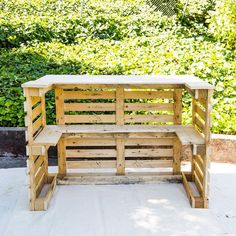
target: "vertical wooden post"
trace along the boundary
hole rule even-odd
[[[116,140],[117,156],[117,175],[124,175],[125,173],[125,150],[124,139],[122,138],[117,138]]]
[[[30,95],[30,89],[26,88],[24,88],[24,94],[26,98],[25,104],[24,108],[26,113],[25,121],[25,125],[27,129],[26,134],[26,142],[28,142],[27,149],[28,150],[30,149],[30,145],[31,145],[33,141],[33,137],[32,118],[32,98]],[[34,210],[35,206],[36,192],[35,188],[34,173],[34,159],[33,155],[30,154],[28,157],[27,161],[27,165],[29,178],[29,189],[30,209],[33,210]]]
[[[208,90],[207,94],[206,103],[206,116],[204,133],[205,137],[206,154],[205,154],[203,162],[204,162],[204,170],[205,170],[203,182],[203,194],[202,192],[204,204],[204,208],[208,208],[208,203],[209,185],[209,168],[210,152],[210,148],[211,130],[210,132],[211,124],[211,118],[212,104],[211,99],[212,101],[213,90]]]
[[[56,112],[56,123],[60,125],[61,125],[65,124],[64,113],[64,98],[63,89],[61,88],[55,88],[55,94]],[[65,144],[63,136],[59,141],[57,146],[58,156],[58,177],[60,178],[64,178],[62,177],[66,176],[66,163]]]
[[[124,125],[124,88],[119,86],[116,89],[116,124],[119,125]],[[125,173],[125,150],[124,139],[120,138],[117,138],[116,141],[117,159],[117,174],[120,175],[124,175]]]
[[[63,137],[59,140],[58,147],[58,177],[62,179],[62,178],[66,176],[66,161],[65,157],[66,155],[65,151],[66,153],[65,143],[65,139]]]
[[[174,98],[173,96],[174,100],[174,124],[176,124],[181,125],[182,123],[182,89],[175,89],[174,92]]]
[[[56,123],[59,124],[63,124],[65,123],[64,118],[64,102],[63,89],[59,88],[55,88],[55,96],[56,112]]]
[[[182,123],[182,89],[175,89],[174,92],[174,124],[179,125],[183,124]],[[178,138],[175,138],[174,141],[173,149],[174,153],[173,168],[173,174],[180,174],[181,168],[181,148],[182,146]]]
[[[174,153],[173,169],[173,174],[176,175],[180,174],[181,172],[181,144],[178,138],[175,138],[174,141],[173,149]]]
[[[195,106],[196,102],[196,100],[193,96],[192,98],[192,123],[193,127],[195,127],[196,121],[195,122],[196,110],[196,104]],[[195,166],[194,165],[195,154],[192,152],[191,168],[191,172],[192,180],[193,182],[195,178],[194,173]],[[193,150],[193,147],[192,148]]]

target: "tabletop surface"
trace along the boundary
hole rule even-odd
[[[161,84],[172,85],[172,84],[177,85],[183,85],[190,89],[213,89],[214,86],[205,81],[202,80],[194,76],[190,75],[173,75],[175,76],[169,75],[46,75],[34,81],[30,81],[23,84],[22,85],[23,88],[46,88],[51,86],[62,85],[78,84],[95,85],[142,85],[140,84],[147,85],[157,85]]]

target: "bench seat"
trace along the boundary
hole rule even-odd
[[[117,125],[47,125],[34,140],[34,144],[37,145],[56,146],[59,140],[63,134],[72,134],[95,133],[99,133],[106,134],[104,133],[117,134],[142,133],[175,133],[178,137],[182,145],[186,145],[193,144],[200,145],[204,144],[204,139],[199,132],[195,130],[193,126],[179,125],[152,125],[154,126],[148,125],[125,125],[121,126]]]

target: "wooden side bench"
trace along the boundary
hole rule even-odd
[[[56,184],[106,184],[135,183],[158,182],[183,182],[188,197],[192,207],[208,207],[208,172],[209,154],[211,97],[212,96],[213,86],[194,77],[188,76],[171,77],[167,76],[57,76],[45,76],[38,80],[23,84],[24,91],[26,98],[25,109],[26,113],[28,165],[30,185],[30,205],[32,210],[45,210],[54,191]],[[55,90],[56,114],[56,125],[46,125],[45,100],[45,94],[50,90]],[[182,92],[185,88],[193,97],[192,116],[192,125],[182,125]],[[193,154],[191,172],[181,172],[181,145],[191,145]],[[52,174],[48,173],[47,153],[48,147],[58,145],[58,173]],[[190,182],[195,184],[198,193],[193,191]],[[105,171],[94,172],[94,169],[100,169]],[[108,173],[105,168],[114,171]]]

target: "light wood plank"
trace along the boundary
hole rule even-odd
[[[161,148],[155,149],[154,148],[148,149],[127,149],[126,147],[125,152],[125,157],[150,157],[148,158],[155,157],[173,157],[173,150],[172,148],[166,149],[159,149]]]
[[[125,103],[124,106],[124,110],[127,111],[172,111],[174,108],[174,104],[172,103]]]
[[[174,116],[172,115],[125,115],[125,123],[130,123],[134,122],[134,123],[151,122],[173,122],[174,120]]]
[[[74,158],[72,157],[79,158],[83,158],[98,157],[102,158],[111,157],[116,157],[117,153],[115,149],[67,149],[66,152],[66,157],[69,158]]]
[[[70,169],[87,168],[116,168],[116,163],[115,159],[114,161],[106,160],[108,161],[66,161],[67,168]]]
[[[40,103],[39,105],[35,107],[32,111],[32,120],[35,120],[35,118],[42,114],[42,107]]]
[[[41,116],[33,123],[32,128],[32,133],[34,134],[39,131],[39,130],[42,126],[42,117]]]
[[[116,145],[117,151],[116,149],[117,157],[116,155],[117,167],[117,174],[120,175],[124,175],[125,173],[125,152],[124,139],[119,138],[117,139],[116,140]]]
[[[125,164],[126,166],[126,168],[157,168],[172,167],[173,161],[171,160],[126,160]]]
[[[64,111],[115,111],[116,104],[114,103],[64,103]]]
[[[182,146],[178,138],[176,138],[175,140],[174,138],[173,154],[174,158],[172,159],[174,159],[173,164],[173,174],[180,174],[181,168],[181,152]]]
[[[56,88],[55,91],[55,96],[56,112],[56,123],[61,125],[64,124],[65,124],[64,107],[64,94],[63,89],[59,88]]]
[[[114,115],[65,115],[65,123],[115,123],[115,120],[116,116]]]
[[[174,124],[179,124],[179,126],[182,122],[182,90],[180,89],[176,89],[175,88],[173,97],[174,99]]]
[[[121,87],[117,87],[116,92],[116,124],[119,125],[123,125],[124,123],[124,89]]]
[[[125,99],[173,99],[173,91],[125,91],[124,95]]]
[[[115,99],[115,91],[64,91],[64,99]]]
[[[58,176],[59,178],[63,178],[66,174],[67,170],[66,172],[66,154],[65,139],[63,138],[61,138],[59,142],[57,147],[58,153]]]

